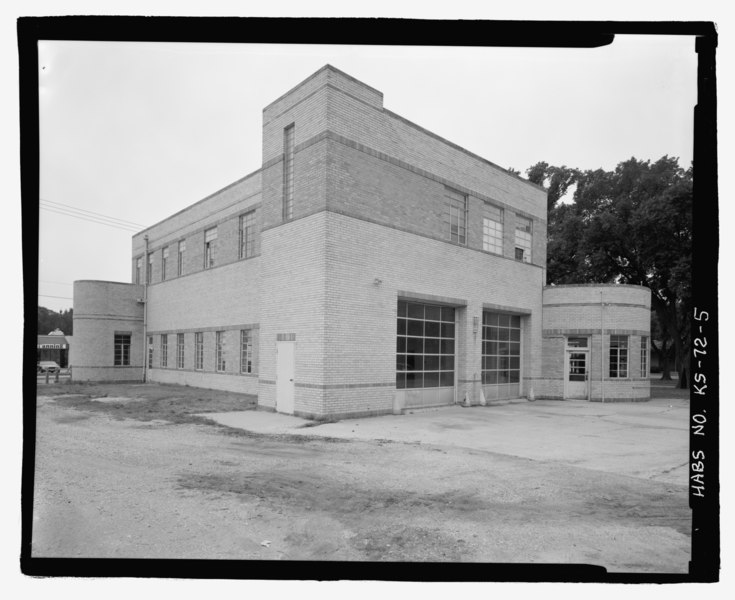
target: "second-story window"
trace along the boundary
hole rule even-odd
[[[255,218],[255,212],[254,210],[240,216],[239,221],[240,251],[239,258],[248,258],[253,256],[258,252],[257,241],[256,223]]]
[[[139,257],[136,259],[135,280],[135,284],[140,284],[142,280],[141,278],[142,264],[142,259],[143,258]]]
[[[284,144],[283,167],[283,220],[290,220],[293,216],[293,172],[294,150],[294,125],[292,124],[284,129]]]
[[[162,253],[162,270],[161,279],[166,281],[167,273],[167,267],[169,255],[169,246],[163,248]]]
[[[449,240],[460,244],[466,244],[466,216],[467,196],[449,188],[445,188],[445,224],[447,228]]]
[[[183,275],[184,269],[184,256],[186,248],[186,241],[184,240],[178,242],[177,267],[177,275],[179,276]]]
[[[532,235],[532,220],[516,214],[515,245],[515,259],[524,262],[531,262]]]
[[[205,231],[205,236],[204,269],[215,266],[216,258],[217,228],[214,227]]]
[[[153,253],[149,253],[148,256],[148,261],[146,275],[146,281],[149,285],[152,281],[153,267]]]
[[[503,210],[490,204],[485,204],[485,214],[483,218],[483,250],[503,255]]]

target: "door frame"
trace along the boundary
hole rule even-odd
[[[591,355],[590,346],[590,340],[589,336],[569,336],[572,337],[583,337],[587,339],[587,347],[573,347],[568,345],[568,336],[564,340],[564,370],[563,374],[564,388],[564,399],[585,399],[589,400],[590,388],[590,359]],[[570,389],[570,384],[580,383],[569,381],[570,371],[570,362],[572,353],[585,355],[585,370],[584,393],[580,394],[572,393]]]
[[[295,359],[296,361],[295,348],[296,342],[293,340],[277,340],[276,345],[276,390],[275,407],[276,411],[288,414],[294,414],[295,408]],[[279,377],[279,365],[281,360],[282,352],[286,347],[290,347],[291,361],[290,378],[287,373],[285,376],[290,381],[282,381],[283,377]]]

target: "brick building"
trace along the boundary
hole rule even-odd
[[[634,286],[545,286],[547,191],[383,108],[382,93],[327,65],[263,109],[262,168],[133,236],[132,284],[79,281],[74,284],[75,379],[156,381],[258,394],[258,405],[311,418],[397,413],[406,408],[527,397],[614,399],[649,398],[645,336],[649,336],[650,291]]]

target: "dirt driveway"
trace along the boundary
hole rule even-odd
[[[195,414],[241,410],[252,405],[253,398],[190,388],[152,386],[60,386],[39,388],[38,406],[32,555],[36,557],[78,557],[513,562],[587,563],[605,566],[609,571],[685,573],[690,554],[690,519],[685,482],[624,474],[551,456],[541,458],[431,441],[344,438],[328,434],[328,427],[353,426],[349,421],[300,430],[307,435],[259,434],[218,425]],[[547,422],[550,433],[560,421],[556,418],[539,418],[529,434],[542,441],[541,421]],[[535,416],[543,406],[538,403],[518,406]],[[73,392],[81,395],[50,395]]]

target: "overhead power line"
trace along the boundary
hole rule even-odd
[[[39,208],[54,213],[77,218],[86,221],[98,224],[102,224],[111,227],[131,232],[136,232],[140,231],[140,228],[131,226],[124,225],[93,218],[54,207],[45,206],[42,204]]]
[[[144,229],[146,226],[138,223],[103,214],[69,205],[53,201],[42,199],[40,199],[42,203],[53,205],[60,208],[82,213],[85,213],[93,217],[114,221],[122,225],[126,225]]]
[[[68,297],[56,296],[52,295],[38,294],[39,297],[46,297],[51,298],[66,299],[73,300],[73,298],[72,297]]]

